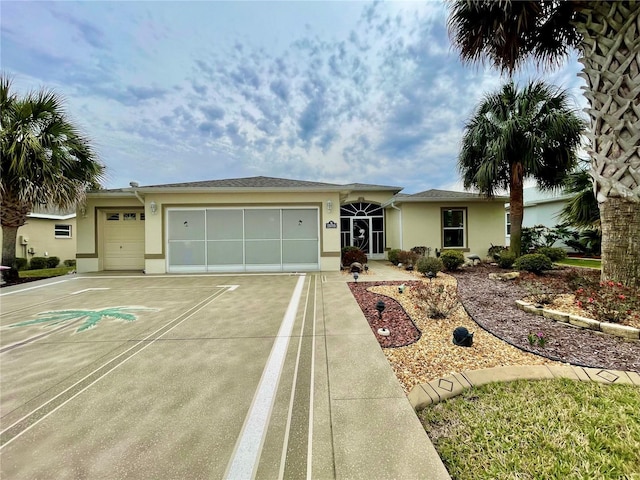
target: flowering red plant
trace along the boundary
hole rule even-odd
[[[617,323],[630,317],[640,318],[640,290],[627,287],[618,282],[609,281],[607,282],[600,282],[598,286],[576,289],[575,296],[577,305],[597,320]]]

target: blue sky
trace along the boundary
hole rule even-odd
[[[464,124],[483,95],[499,88],[506,79],[496,71],[480,66],[463,66],[448,39],[446,27],[447,9],[443,2],[268,1],[202,2],[16,2],[1,1],[1,65],[19,92],[48,86],[64,97],[69,115],[92,141],[107,170],[106,188],[126,187],[132,179],[144,185],[261,175],[337,183],[356,182],[403,186],[409,194],[431,188],[460,189],[456,161]],[[586,105],[579,88],[585,83],[575,75],[581,67],[574,56],[558,69],[540,74],[532,67],[515,77],[521,83],[537,77],[569,90],[579,109]]]

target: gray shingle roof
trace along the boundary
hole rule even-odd
[[[435,189],[431,189],[413,194],[397,194],[389,201],[385,205],[392,203],[415,202],[432,202],[476,200],[488,200],[486,196],[480,194],[468,192],[451,191]],[[492,200],[503,201],[507,201],[509,197],[496,196]]]
[[[395,193],[400,191],[403,187],[363,184],[358,183],[344,184],[338,184],[260,176],[252,177],[213,180],[154,185],[140,185],[134,189],[142,191],[156,189],[187,189],[205,189],[242,190],[246,189],[297,190],[311,189],[326,190],[349,190],[353,191],[368,190],[389,190]],[[106,190],[102,190],[98,193],[116,193],[131,192],[133,187],[129,188],[123,188]]]

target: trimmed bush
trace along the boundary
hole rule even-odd
[[[30,260],[29,269],[32,270],[38,270],[48,268],[48,258],[44,257],[34,257]]]
[[[552,261],[545,255],[537,253],[533,254],[527,254],[520,257],[514,262],[514,268],[538,274],[544,272],[542,271],[552,269]]]
[[[19,271],[27,269],[28,264],[28,260],[26,258],[20,257],[16,257],[14,261],[13,267],[17,270]]]
[[[47,268],[55,268],[60,264],[60,260],[59,257],[53,256],[49,257],[47,257]]]
[[[511,269],[516,259],[515,254],[509,250],[505,250],[499,254],[498,263],[499,266],[504,269]]]
[[[357,247],[353,246],[347,246],[342,249],[342,265],[345,267],[349,267],[352,263],[357,262],[363,264],[363,265],[367,263],[367,256],[362,250]]]
[[[553,263],[566,258],[567,254],[565,250],[561,248],[553,247],[542,247],[537,249],[535,253],[546,255]]]
[[[396,266],[399,262],[398,256],[401,251],[400,249],[391,249],[388,253],[388,260]]]
[[[64,266],[69,267],[75,267],[76,265],[76,260],[74,259],[67,259],[63,261]]]
[[[443,263],[440,258],[430,257],[423,257],[418,260],[416,267],[417,271],[418,271],[424,275],[428,272],[432,272],[435,274],[442,271],[444,267]]]
[[[449,271],[453,271],[458,269],[465,261],[464,255],[461,251],[453,250],[446,250],[441,253],[440,258],[442,260],[445,270]]]
[[[410,251],[399,251],[398,257],[399,263],[401,263],[405,266],[414,266],[420,257],[417,253]]]

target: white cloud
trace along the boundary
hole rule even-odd
[[[45,85],[64,95],[71,115],[95,142],[108,170],[108,187],[126,186],[132,178],[151,184],[257,175],[266,175],[323,181],[376,183],[405,186],[408,193],[457,183],[456,157],[464,123],[483,94],[499,87],[504,79],[495,71],[461,65],[446,36],[446,6],[440,2],[188,2],[57,3],[6,2],[2,14],[3,69],[15,76],[15,86],[22,90]],[[564,68],[545,77],[572,91],[583,107],[575,57]],[[532,69],[519,76],[538,75]]]

